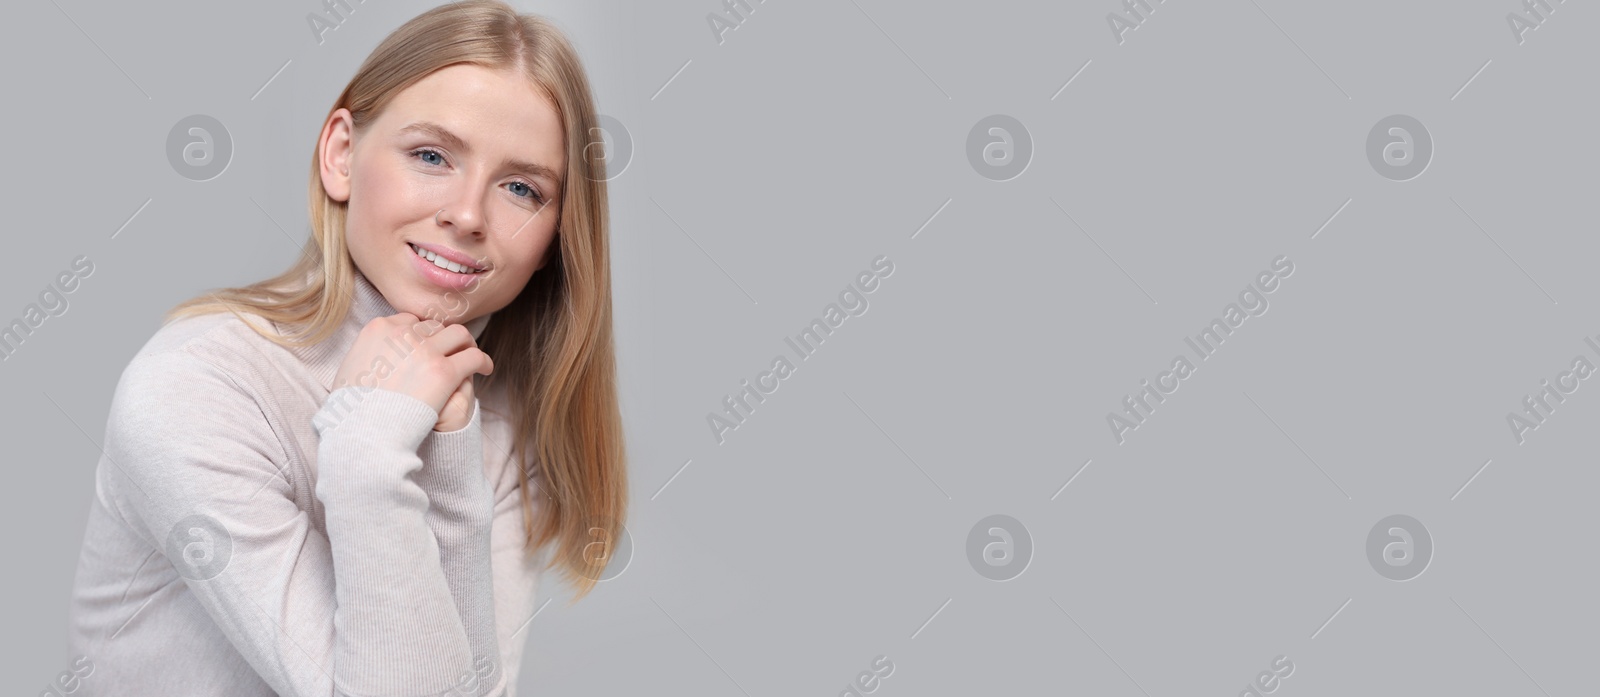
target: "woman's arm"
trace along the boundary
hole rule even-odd
[[[503,683],[503,665],[497,648],[491,539],[494,510],[494,491],[484,472],[483,430],[475,397],[468,425],[454,431],[428,433],[417,452],[423,465],[414,478],[431,502],[426,520],[439,546],[441,567],[467,632],[476,670],[457,688],[469,696]]]
[[[407,395],[363,386],[337,389],[312,424],[320,436],[315,494],[324,504],[326,535],[317,530],[295,499],[280,431],[309,426],[270,422],[257,403],[257,395],[211,362],[181,348],[137,357],[123,375],[108,423],[106,453],[136,486],[118,488],[118,507],[146,540],[166,554],[200,604],[267,684],[282,695],[449,695],[477,670],[472,637],[484,634],[480,612],[465,623],[442,565],[440,546],[428,524],[429,499],[411,476],[423,465],[416,451],[438,417],[429,405]],[[198,513],[219,523],[223,537],[210,553],[228,555],[219,568],[213,556],[200,574],[172,540],[183,536],[178,522]],[[486,527],[466,515],[460,523],[465,538]],[[337,395],[343,408],[331,412]]]
[[[482,403],[478,402],[467,426],[455,431],[430,433],[419,450],[424,465],[417,479],[431,499],[433,508],[429,518],[440,544],[443,566],[463,618],[489,613],[494,624],[467,622],[468,626],[494,629],[471,638],[479,672],[474,678],[485,687],[503,684],[506,697],[515,697],[524,649],[529,633],[528,622],[535,612],[541,574],[536,557],[525,549],[522,506],[519,488],[522,472],[506,449],[509,444],[485,433],[480,415]],[[466,511],[478,511],[483,500],[476,487],[480,481],[489,489],[488,505],[493,507],[492,535],[486,547],[482,538],[471,536],[464,541],[449,523]],[[484,597],[485,589],[480,585],[492,575],[493,607],[466,608],[470,598]],[[461,687],[462,693],[473,694],[474,683]],[[490,653],[498,645],[499,654]]]

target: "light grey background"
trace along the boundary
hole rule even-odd
[[[1311,3],[1265,0],[1161,3],[1118,43],[1105,15],[1130,15],[1113,0],[995,4],[860,0],[762,2],[719,42],[706,15],[727,12],[714,1],[516,3],[563,25],[583,52],[601,107],[634,138],[632,161],[612,184],[616,320],[632,475],[634,555],[625,571],[574,608],[556,583],[531,627],[522,694],[836,695],[880,654],[896,665],[875,694],[1236,695],[1280,654],[1296,665],[1275,694],[1592,694],[1597,618],[1594,532],[1600,388],[1586,382],[1519,446],[1505,417],[1581,355],[1600,366],[1583,337],[1600,335],[1595,202],[1597,13],[1590,3],[1562,2],[1518,43],[1505,15],[1525,10],[1509,0]],[[306,237],[306,172],[322,117],[359,62],[383,36],[430,3],[365,2],[319,45],[305,23],[318,2],[129,4],[55,0],[12,6],[6,43],[8,270],[0,280],[0,319],[9,322],[80,253],[96,264],[64,315],[50,319],[0,367],[11,492],[2,515],[12,551],[0,685],[35,692],[65,666],[65,611],[110,396],[120,372],[170,306],[209,287],[250,282],[285,269]],[[895,262],[864,315],[850,318],[719,446],[705,418],[771,362],[879,254]],[[195,112],[221,120],[236,146],[229,169],[206,183],[179,177],[162,150],[168,129]],[[1426,571],[1405,583],[1383,578],[1367,559],[1368,531],[1392,513],[1419,519],[1435,547]],[[1407,182],[1383,178],[1366,153],[1368,130],[1391,113],[1415,117],[1434,141],[1430,166]],[[970,129],[992,113],[1017,118],[1033,140],[1028,169],[1008,182],[983,178],[965,152]],[[968,559],[968,533],[991,514],[1014,516],[1033,541],[1024,572],[1005,583],[982,577]],[[1296,270],[1213,356],[1200,362],[1185,345],[1279,254]],[[1105,416],[1184,353],[1197,371],[1118,446]]]

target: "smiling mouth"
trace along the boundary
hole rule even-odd
[[[448,260],[429,251],[408,243],[408,245],[415,255],[444,270],[464,275],[472,275],[484,273],[486,269],[476,269]]]

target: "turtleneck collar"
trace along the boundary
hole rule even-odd
[[[323,387],[331,391],[333,379],[361,330],[368,322],[377,317],[393,315],[399,312],[359,270],[355,270],[353,293],[349,308],[339,328],[324,341],[309,347],[295,347],[291,350],[302,359]],[[490,313],[464,323],[476,341],[480,337],[491,317]]]

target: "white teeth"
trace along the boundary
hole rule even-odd
[[[414,245],[410,245],[415,254],[433,263],[439,267],[456,273],[469,274],[482,272],[448,260],[431,252]]]

